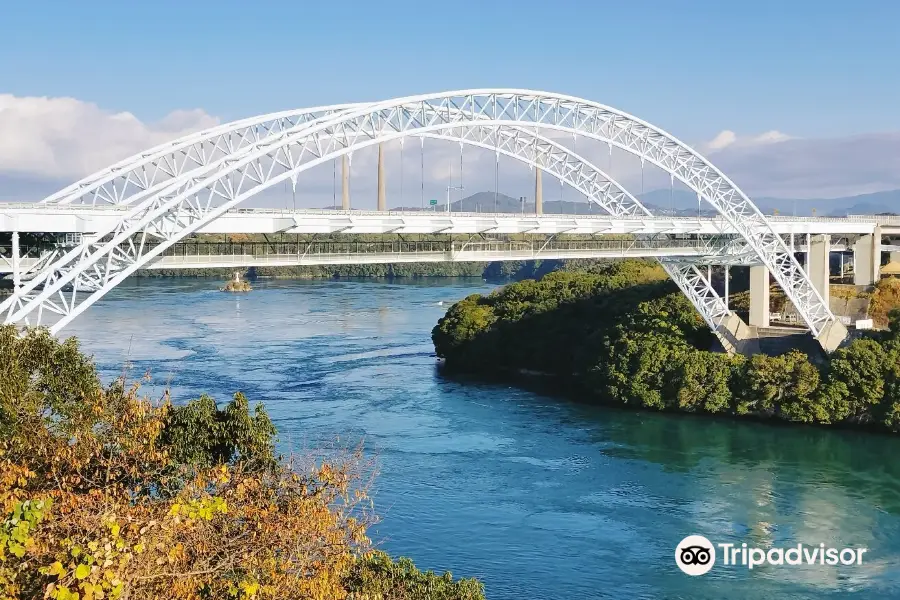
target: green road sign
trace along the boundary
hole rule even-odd
[[[436,206],[438,203],[437,199],[431,199],[430,201],[429,199],[429,204],[432,206]]]

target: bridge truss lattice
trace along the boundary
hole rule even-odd
[[[170,246],[256,194],[289,179],[295,187],[299,176],[306,170],[366,147],[406,137],[432,137],[495,150],[546,172],[573,187],[614,216],[650,215],[649,211],[610,176],[567,147],[541,134],[556,131],[593,139],[625,151],[668,172],[716,210],[738,232],[739,242],[719,263],[746,262],[748,253],[770,270],[815,337],[840,324],[789,249],[755,205],[727,177],[702,156],[666,132],[628,114],[587,100],[545,92],[522,90],[469,90],[402,98],[381,102],[330,106],[271,114],[227,124],[148,150],[78,182],[44,200],[45,204],[113,204],[129,206],[116,225],[52,261],[0,305],[4,321],[41,324],[46,311],[60,316],[50,329],[55,333],[136,270]],[[665,268],[714,331],[729,314],[727,307],[695,262],[662,262]]]

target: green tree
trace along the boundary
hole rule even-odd
[[[53,414],[57,416],[49,425],[61,435],[67,435],[94,422],[95,418],[82,399],[94,397],[100,394],[101,386],[90,358],[80,353],[77,341],[73,337],[61,343],[43,330],[32,329],[20,336],[15,326],[0,326],[0,427],[0,435],[6,439],[18,439],[18,427],[31,427],[36,424],[25,416]]]
[[[496,320],[491,307],[483,303],[480,295],[472,295],[454,304],[431,332],[438,356],[443,357],[462,345],[473,340],[480,334],[487,331]]]
[[[595,367],[595,372],[601,374],[601,379],[606,382],[606,394],[612,399],[625,404],[633,404],[653,409],[662,410],[671,407],[671,400],[674,396],[676,367],[690,349],[683,341],[673,336],[652,333],[634,333],[622,335],[609,346],[607,356]]]
[[[208,467],[220,464],[251,463],[260,467],[272,467],[275,463],[274,447],[276,430],[263,406],[258,404],[251,414],[248,399],[238,391],[224,409],[220,409],[212,398],[204,394],[199,399],[193,400],[182,406],[174,406],[169,410],[160,443],[167,448],[176,462]]]
[[[698,412],[719,413],[729,411],[733,401],[731,387],[737,371],[742,367],[744,357],[697,351],[688,351],[681,356],[675,371],[677,394],[677,405],[679,409],[688,412]]]
[[[373,598],[384,600],[484,600],[483,584],[473,579],[453,580],[451,573],[437,575],[431,571],[423,572],[419,571],[411,560],[404,558],[394,561],[383,552],[374,552],[369,556],[357,562],[344,582],[350,593],[347,600],[367,600]]]
[[[795,351],[776,357],[756,355],[746,362],[746,367],[736,383],[740,393],[736,394],[734,410],[738,414],[752,414],[771,417],[776,416],[790,420],[830,422],[830,415],[815,402],[815,395],[819,382],[819,372],[809,361],[805,354]]]
[[[828,402],[834,406],[834,421],[846,420],[860,425],[872,422],[875,415],[874,408],[884,399],[886,368],[888,361],[888,354],[878,341],[868,338],[854,341],[848,346],[833,353],[828,365],[828,375],[823,393]]]

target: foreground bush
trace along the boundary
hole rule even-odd
[[[308,599],[377,598],[481,598],[480,583],[446,580],[440,596],[414,595],[420,582],[436,575],[422,574],[406,563],[398,584],[392,561],[384,555],[373,555],[365,532],[372,515],[364,483],[367,469],[358,451],[328,461],[284,462],[274,456],[274,427],[263,409],[252,411],[240,393],[222,410],[208,396],[176,408],[166,398],[156,405],[138,396],[138,386],[126,387],[120,380],[103,389],[91,362],[80,353],[74,339],[61,343],[39,330],[20,337],[12,326],[0,328],[0,584],[0,598],[54,598],[58,600],[118,598],[232,599],[251,598]]]
[[[712,336],[692,306],[658,268],[644,261],[624,261],[593,268],[593,272],[554,272],[537,281],[517,282],[487,296],[473,295],[453,305],[432,331],[435,349],[449,367],[482,374],[515,376],[521,370],[542,372],[563,379],[582,394],[597,401],[660,410],[753,416],[799,422],[861,426],[900,431],[900,311],[890,312],[888,330],[856,341],[833,353],[821,366],[811,363],[806,355],[795,351],[778,358],[760,355],[749,358],[712,352]]]
[[[374,552],[363,559],[356,562],[347,580],[348,585],[353,591],[348,600],[484,600],[482,584],[474,580],[453,580],[450,573],[437,575],[430,571],[425,573],[420,572],[409,559],[402,558],[395,562],[387,555],[381,552]]]

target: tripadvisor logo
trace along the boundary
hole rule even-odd
[[[675,562],[684,573],[693,576],[698,576],[709,572],[716,563],[717,548],[723,565],[728,566],[738,565],[745,566],[751,570],[755,567],[765,565],[781,566],[812,565],[834,566],[839,565],[861,565],[866,548],[836,548],[826,547],[824,543],[814,546],[800,544],[786,548],[771,548],[767,550],[761,548],[749,547],[745,542],[739,546],[732,543],[724,543],[714,544],[704,536],[690,535],[682,540],[675,549]]]
[[[690,535],[682,540],[676,548],[675,555],[676,564],[685,573],[692,576],[697,576],[705,574],[714,566],[716,559],[714,546],[708,539],[703,536],[697,535]]]

